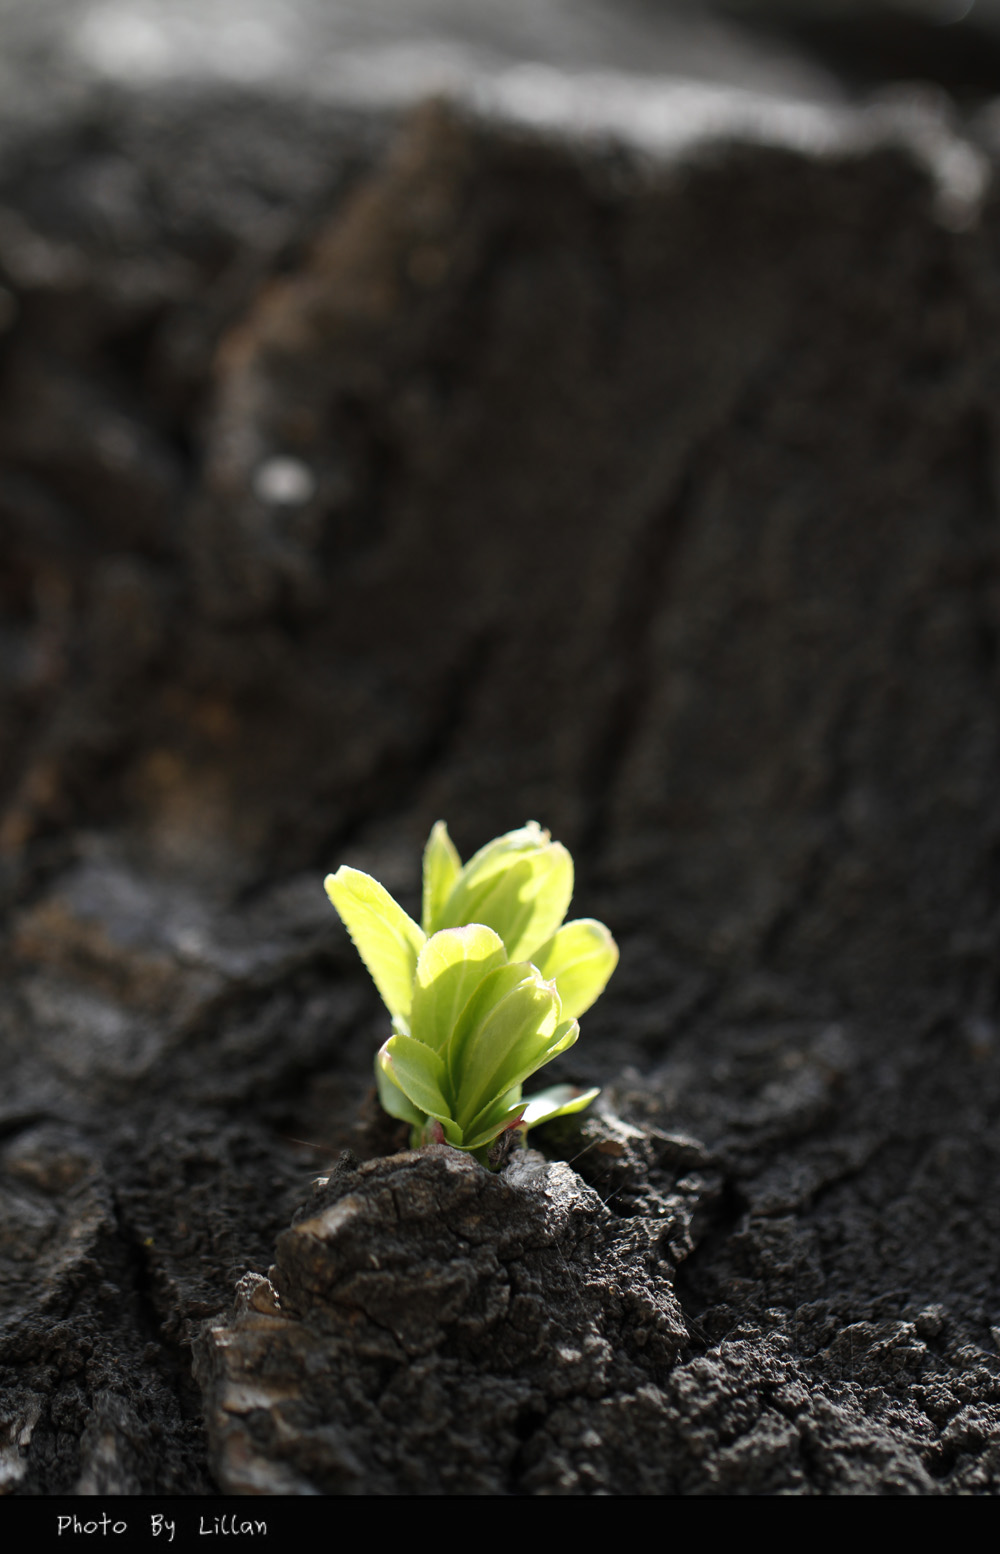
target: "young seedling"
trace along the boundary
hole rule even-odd
[[[377,1053],[375,1068],[379,1098],[388,1114],[411,1123],[411,1143],[444,1142],[474,1154],[484,1164],[497,1164],[509,1134],[585,1108],[600,1092],[560,1084],[523,1099],[522,1083],[578,1040],[578,1019],[599,997],[618,962],[618,948],[604,925],[590,918],[563,923],[573,891],[573,862],[567,850],[534,822],[491,841],[463,866],[443,821],[434,825],[424,853],[422,919],[418,925],[373,877],[344,865],[325,880],[326,889],[389,1011],[393,1033]]]

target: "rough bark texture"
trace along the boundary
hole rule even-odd
[[[13,1493],[122,1492],[995,1492],[1000,1478],[997,1248],[1000,631],[998,208],[961,233],[938,224],[932,185],[906,146],[824,158],[730,144],[666,167],[424,111],[386,148],[387,128],[305,107],[147,97],[0,145],[0,525],[0,845],[7,920],[2,949],[0,1483]],[[341,861],[370,869],[412,906],[422,839],[443,814],[464,853],[532,815],[578,855],[577,908],[613,926],[622,966],[560,1074],[606,1087],[597,1116],[552,1127],[498,1178],[444,1148],[416,1154],[367,1108],[380,1006],[321,893],[322,872]],[[311,1179],[353,1149],[309,1202]]]

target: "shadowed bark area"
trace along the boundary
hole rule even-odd
[[[340,1493],[995,1492],[1000,1471],[1000,1311],[995,1288],[1000,874],[997,208],[960,233],[939,224],[930,180],[906,145],[824,157],[731,143],[662,166],[619,151],[546,142],[430,107],[398,129],[306,107],[148,97],[0,147],[0,789],[2,816],[0,1487],[15,1493]],[[441,815],[465,856],[495,834],[535,817],[577,856],[575,913],[603,918],[622,944],[620,971],[552,1076],[606,1087],[594,1114],[552,1125],[497,1178],[446,1148],[415,1153],[369,1098],[384,1013],[322,893],[322,873],[343,861],[370,871],[415,909],[421,844]]]

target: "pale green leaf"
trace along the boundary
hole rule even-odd
[[[548,841],[548,835],[533,824],[488,845],[462,869],[441,916],[441,927],[477,922],[490,926],[502,937],[511,961],[530,959],[535,949],[550,938],[563,920],[573,892],[573,866],[571,856],[561,844]]]
[[[507,963],[503,942],[493,930],[483,925],[474,924],[463,927],[446,929],[433,934],[422,947],[417,963],[410,1026],[412,1036],[440,1053],[444,1052],[459,1017],[475,990],[489,972]]]
[[[423,1125],[425,1114],[415,1107],[393,1079],[390,1069],[381,1064],[377,1054],[374,1067],[377,1090],[381,1105],[389,1115],[417,1126]]]
[[[576,1113],[586,1108],[600,1093],[599,1088],[584,1090],[569,1084],[563,1084],[550,1087],[527,1098],[521,1124],[528,1129],[562,1116]]]
[[[417,958],[425,940],[423,931],[376,880],[361,871],[343,866],[325,880],[327,894],[340,916],[391,1015],[406,1020],[410,1013]]]
[[[442,926],[440,919],[449,896],[461,872],[461,859],[449,835],[445,821],[438,821],[432,828],[423,856],[422,926],[425,933],[430,936]]]
[[[607,928],[595,919],[579,919],[563,925],[552,937],[532,954],[531,960],[546,980],[555,980],[565,1017],[578,1017],[591,1007],[604,989],[618,962],[618,948]]]
[[[410,1036],[395,1035],[384,1044],[377,1056],[377,1065],[423,1116],[432,1117],[440,1121],[449,1143],[461,1144],[461,1130],[453,1118],[443,1087],[446,1076],[444,1061],[435,1052]]]

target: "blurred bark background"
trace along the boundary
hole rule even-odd
[[[776,6],[407,7],[182,5],[6,6],[0,150],[0,883],[4,904],[0,1001],[0,1488],[15,1493],[995,1492],[1000,1474],[1000,1304],[996,1295],[1000,862],[998,787],[1000,212],[994,192],[996,10],[878,7],[881,37],[981,38],[977,71],[870,99],[869,84],[909,75],[822,43],[853,21],[817,4],[814,31]],[[577,856],[576,911],[610,923],[622,965],[557,1075],[606,1087],[592,1118],[554,1127],[497,1179],[445,1149],[412,1156],[369,1099],[381,1007],[322,893],[322,873],[344,861],[371,871],[413,908],[422,842],[442,815],[464,854],[530,816]],[[453,104],[412,102],[447,86]]]

